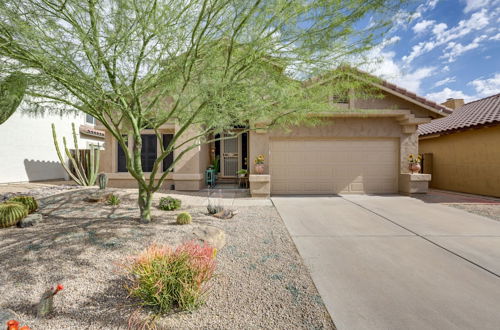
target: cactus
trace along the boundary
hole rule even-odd
[[[28,208],[24,205],[20,203],[14,202],[7,202],[0,204],[0,228],[4,228],[9,227],[15,225],[22,219],[28,215]]]
[[[186,212],[183,212],[178,215],[176,220],[177,224],[183,225],[188,224],[190,224],[192,220],[192,218],[190,214]]]
[[[19,72],[15,72],[3,80],[0,84],[0,124],[6,121],[16,110],[20,104],[25,94],[27,86],[27,79],[25,75]]]
[[[99,187],[102,190],[106,189],[108,182],[108,178],[106,174],[104,173],[102,173],[98,175],[97,179]]]
[[[89,153],[89,157],[85,157],[81,158],[80,155],[75,127],[75,123],[72,123],[72,132],[75,150],[75,156],[73,156],[67,147],[66,138],[63,136],[63,141],[65,152],[72,164],[76,174],[72,173],[62,156],[57,139],[55,125],[52,123],[52,130],[54,143],[59,160],[64,169],[73,180],[78,184],[82,186],[91,186],[95,184],[98,170],[100,151],[98,147],[92,146]]]
[[[14,202],[23,204],[28,210],[29,213],[32,213],[38,209],[38,204],[35,198],[31,196],[16,196],[9,199],[8,198],[8,202]]]
[[[37,318],[43,318],[53,313],[54,309],[53,305],[54,297],[59,291],[63,290],[63,286],[59,283],[55,289],[52,287],[44,292],[37,306]]]

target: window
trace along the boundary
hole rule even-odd
[[[86,123],[93,125],[95,125],[96,119],[92,116],[88,114],[84,115],[86,116]]]
[[[140,136],[142,140],[141,158],[142,168],[143,172],[151,172],[153,168],[154,163],[158,156],[157,145],[157,139],[156,135],[152,134],[144,134]],[[125,152],[117,141],[118,159],[118,172],[127,172],[126,163],[126,159]],[[173,162],[173,153],[170,153],[163,161],[163,169],[168,169]],[[164,147],[167,147],[174,135],[170,134],[163,134],[163,141]]]
[[[118,172],[127,172],[126,162],[126,158],[125,153],[120,144],[117,141],[118,159]],[[125,135],[122,136],[126,139],[126,145],[128,146],[127,136]]]
[[[143,172],[151,172],[153,168],[154,163],[157,157],[157,140],[156,135],[152,134],[142,134],[141,137],[142,141],[141,158],[142,168]]]
[[[173,162],[173,152],[171,152],[163,161],[163,169],[164,171],[170,167]],[[163,134],[163,144],[164,148],[167,148],[173,137],[173,134]]]

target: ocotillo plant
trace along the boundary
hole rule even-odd
[[[82,186],[91,186],[95,184],[99,165],[99,159],[100,151],[98,147],[92,146],[89,153],[89,156],[85,156],[81,157],[78,146],[78,139],[77,137],[74,123],[72,123],[72,131],[74,143],[74,157],[71,153],[67,146],[66,138],[63,136],[63,142],[66,155],[71,162],[75,173],[72,172],[62,156],[57,139],[57,136],[54,123],[52,126],[53,139],[57,154],[61,164],[70,177],[78,184]]]

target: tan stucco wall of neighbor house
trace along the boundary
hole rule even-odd
[[[171,185],[175,185],[175,190],[198,190],[204,187],[204,171],[208,164],[209,153],[207,145],[203,145],[194,148],[184,153],[174,166],[174,171],[168,174],[166,179],[162,186],[163,189],[170,189]],[[108,174],[109,180],[110,187],[137,188],[137,181],[127,172],[117,172],[118,166],[118,148],[116,139],[108,132],[106,135],[105,147],[105,151],[101,153],[100,171]],[[197,129],[194,125],[182,135],[177,142],[178,145],[199,134]],[[172,134],[179,128],[173,124],[164,124],[159,131],[163,134]],[[184,147],[174,150],[174,159],[178,159],[180,153],[193,144],[189,142]],[[144,130],[142,134],[153,134],[153,130]],[[145,172],[145,177],[149,180],[149,174]],[[128,141],[132,141],[131,134]],[[160,172],[155,177],[161,176]],[[129,143],[130,149],[133,143]]]
[[[431,187],[439,189],[500,197],[500,148],[498,144],[500,140],[500,126],[474,129],[436,137],[420,139],[420,153],[433,153],[433,161]]]

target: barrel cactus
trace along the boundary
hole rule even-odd
[[[9,227],[15,225],[22,219],[28,215],[28,208],[24,205],[20,203],[14,202],[7,202],[0,204],[0,228],[4,228]]]
[[[183,212],[178,215],[176,220],[177,224],[185,225],[186,224],[190,224],[192,220],[192,218],[190,214],[186,212]]]
[[[105,173],[101,173],[100,175],[99,173],[97,180],[98,180],[99,188],[104,190],[105,189],[106,189],[108,182],[108,178],[106,174]]]
[[[8,202],[14,202],[23,204],[28,210],[29,213],[32,213],[38,209],[38,204],[35,198],[31,196],[16,196],[9,199]]]

